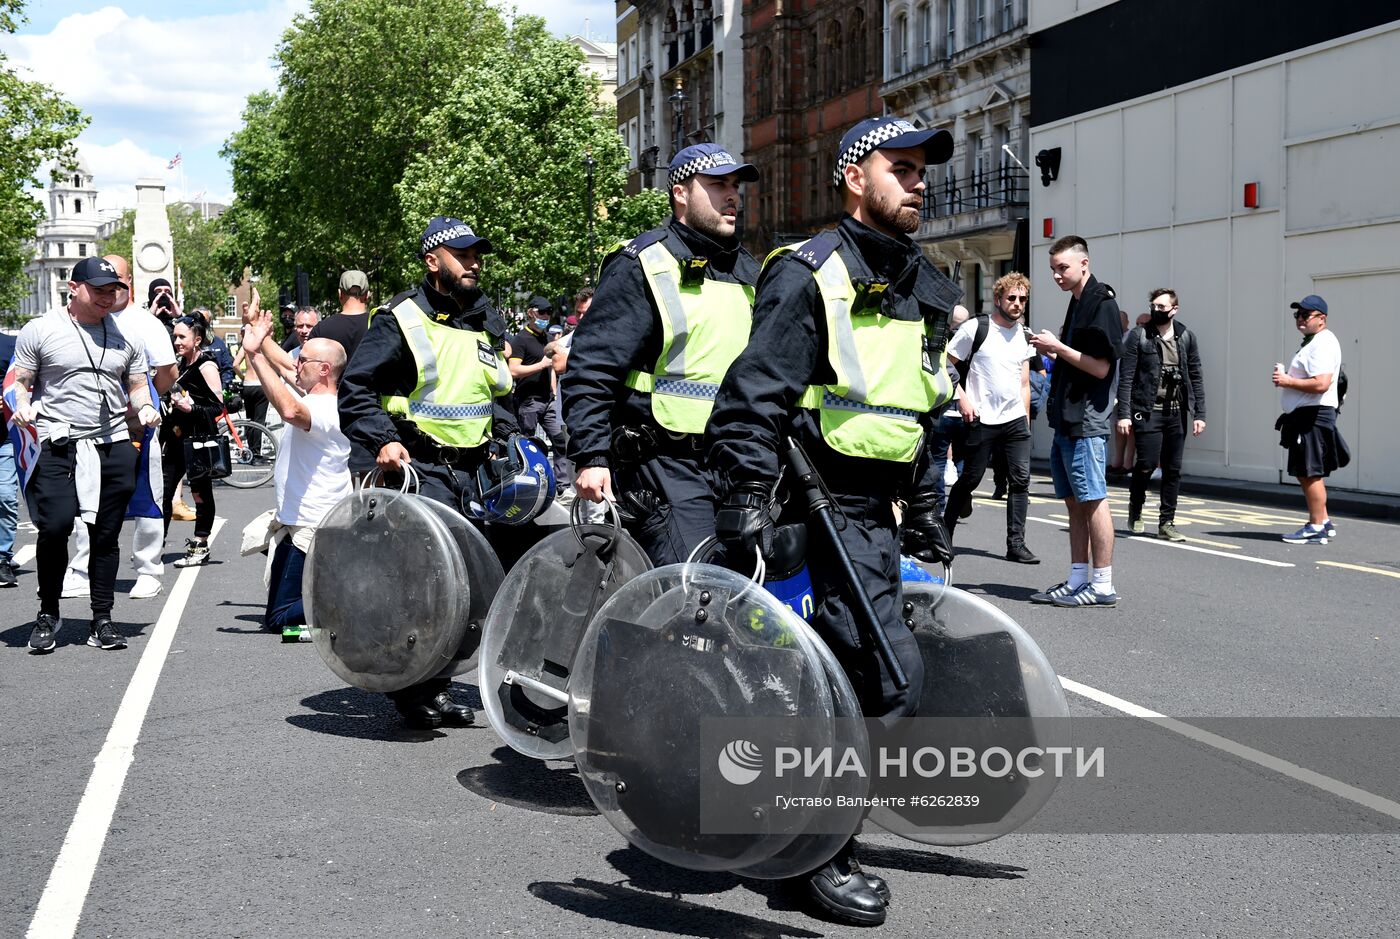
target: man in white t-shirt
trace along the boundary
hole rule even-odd
[[[278,370],[262,352],[273,327],[270,310],[243,327],[243,344],[250,366],[261,380],[269,402],[286,423],[275,467],[276,504],[274,540],[278,541],[272,559],[264,629],[282,632],[284,639],[297,638],[306,622],[302,593],[302,573],[314,530],[330,508],[350,493],[349,442],[340,429],[337,395],[339,381],[347,360],[344,347],[333,339],[319,338],[305,340],[295,364],[298,395],[281,380]]]
[[[1336,379],[1342,368],[1341,346],[1328,327],[1328,306],[1321,296],[1309,295],[1292,304],[1296,327],[1305,339],[1285,371],[1277,364],[1271,380],[1280,389],[1282,413],[1275,427],[1281,431],[1280,445],[1288,451],[1287,472],[1297,479],[1305,497],[1309,516],[1308,524],[1281,539],[1290,544],[1325,544],[1337,533],[1328,516],[1324,479],[1334,470],[1350,463],[1350,453],[1335,424],[1340,400]]]
[[[132,599],[152,599],[162,592],[164,525],[162,508],[163,488],[161,448],[154,428],[147,428],[142,437],[137,467],[137,485],[126,511],[126,518],[133,521],[132,562],[137,578],[129,594]],[[116,307],[109,315],[109,320],[131,343],[144,349],[153,401],[170,389],[177,376],[176,358],[169,331],[153,311],[131,304],[131,281],[128,264],[121,255],[109,255],[103,259],[111,264],[121,280]],[[75,549],[65,576],[61,597],[65,598],[86,597],[90,594],[88,570],[90,542],[86,526],[75,526]]]
[[[963,469],[948,498],[943,521],[951,537],[994,455],[1004,456],[1007,473],[1007,560],[1034,565],[1040,561],[1025,545],[1031,448],[1029,358],[1033,354],[1022,326],[1029,296],[1029,279],[1016,271],[1000,278],[993,287],[994,307],[989,317],[973,317],[960,326],[948,346],[948,359],[963,377],[958,389],[958,409],[966,423]]]

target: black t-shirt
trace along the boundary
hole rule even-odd
[[[540,362],[544,357],[545,339],[526,329],[511,337],[511,358],[520,360],[523,365],[532,365]],[[516,380],[514,395],[517,403],[526,399],[549,400],[552,396],[551,377],[551,369],[543,369],[536,373]]]
[[[340,313],[319,321],[312,330],[309,338],[326,338],[339,342],[343,347],[348,358],[352,355],[367,332],[369,324],[369,314],[350,314]]]

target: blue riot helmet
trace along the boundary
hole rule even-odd
[[[481,502],[472,505],[473,514],[491,523],[515,526],[529,523],[547,509],[555,496],[555,480],[549,460],[537,442],[521,434],[512,434],[505,442],[493,445],[499,449],[499,455],[484,462],[476,473]]]

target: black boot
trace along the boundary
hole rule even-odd
[[[404,726],[413,729],[436,729],[442,726],[444,719],[442,712],[437,709],[430,700],[408,701],[394,700],[395,707],[402,719]]]
[[[837,856],[811,875],[808,881],[808,894],[823,911],[837,920],[857,925],[880,925],[886,920],[886,901],[871,885],[854,860],[852,846],[848,844]]]
[[[431,699],[431,704],[441,715],[445,723],[454,726],[462,727],[471,726],[474,722],[474,710],[467,705],[456,702],[447,691],[443,691]]]

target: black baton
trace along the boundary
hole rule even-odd
[[[816,519],[831,545],[849,590],[857,626],[866,640],[873,642],[897,689],[904,692],[909,686],[909,682],[896,656],[883,626],[876,614],[864,585],[857,575],[847,548],[841,540],[832,515],[832,503],[821,480],[799,444],[792,438],[787,438],[787,458],[791,469],[799,484],[796,488],[800,490],[808,505],[812,517]]]

